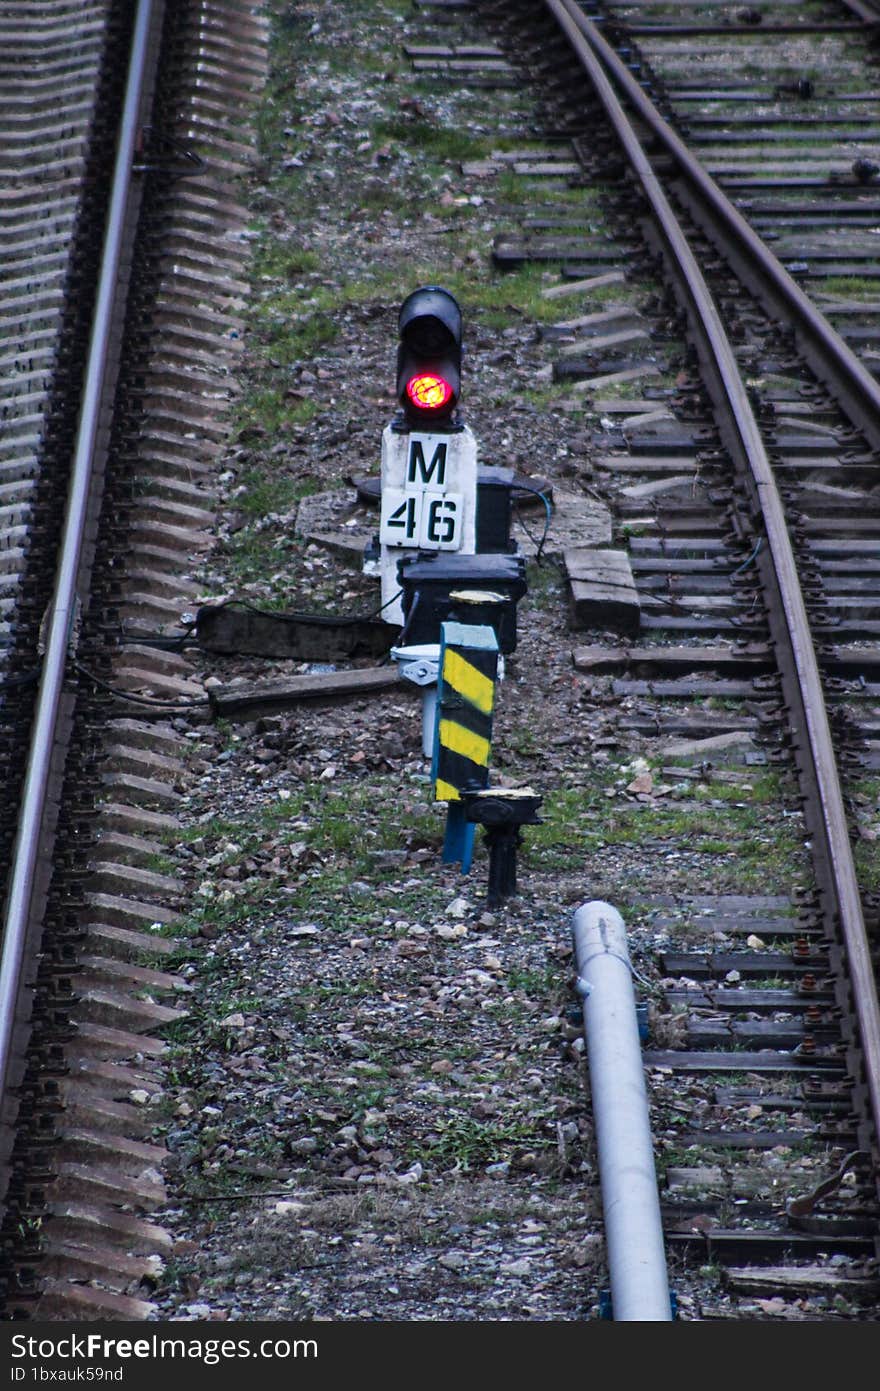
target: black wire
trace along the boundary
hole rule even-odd
[[[731,572],[731,577],[739,574],[746,570],[757,558],[761,550],[763,542],[763,538],[759,537],[753,550],[744,562]]]
[[[93,682],[97,687],[124,700],[154,708],[183,712],[205,708],[211,703],[206,695],[203,699],[174,702],[127,692],[108,683],[75,659],[72,664],[76,670]]]
[[[542,565],[542,556],[552,518],[552,504],[544,492],[519,481],[514,484],[515,489],[530,493],[541,499],[545,508],[545,516],[544,527],[540,541],[536,542],[534,536],[524,521],[520,509],[517,512],[519,523],[529,538],[536,547],[535,561],[538,565]]]
[[[375,618],[399,598],[404,591],[399,590],[391,598],[369,613],[361,615],[330,615],[291,613],[260,608],[243,599],[230,598],[221,604],[201,606],[209,612],[218,612],[227,607],[238,607],[260,616],[275,618],[283,622],[294,623],[312,619],[323,619],[329,624],[348,626]],[[186,630],[179,638],[169,639],[161,634],[127,634],[123,626],[120,633],[124,642],[134,639],[144,645],[161,646],[162,650],[182,650],[185,646],[199,647],[198,639],[191,636],[198,626],[198,615],[188,623],[182,625]]]
[[[397,646],[404,646],[407,635],[412,625],[420,600],[420,590],[415,590],[412,604],[396,643]]]
[[[35,683],[39,678],[41,667],[36,667],[27,672],[17,676],[10,676],[0,680],[0,691],[8,689],[13,689]]]
[[[399,589],[396,594],[376,608],[366,613],[341,615],[333,614],[315,614],[269,610],[258,607],[247,600],[231,598],[220,604],[202,606],[211,612],[218,612],[227,607],[238,607],[259,615],[275,618],[282,622],[295,623],[310,619],[321,619],[337,625],[352,625],[375,618],[398,599],[403,591]],[[198,616],[187,626],[188,632],[198,627]]]

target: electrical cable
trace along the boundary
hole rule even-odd
[[[762,548],[763,542],[763,538],[759,537],[753,550],[746,560],[731,572],[731,577],[740,574],[752,565],[756,559]]]
[[[338,625],[350,625],[374,619],[398,599],[403,591],[399,589],[396,594],[379,606],[365,613],[341,615],[333,614],[314,614],[268,610],[259,607],[244,599],[230,598],[217,605],[205,605],[210,611],[216,612],[228,607],[239,607],[259,615],[271,617],[284,622],[294,623],[306,620],[319,620]],[[187,626],[190,631],[197,627],[197,617]]]
[[[542,555],[551,523],[552,513],[552,505],[544,492],[519,481],[514,484],[515,489],[527,492],[541,499],[545,508],[545,517],[544,528],[540,540],[536,542],[535,538],[523,520],[521,512],[517,511],[519,522],[526,534],[536,547],[535,562],[542,565]]]
[[[412,625],[420,600],[420,590],[415,590],[412,604],[396,643],[397,646],[404,646],[409,631]]]
[[[391,598],[373,610],[365,614],[345,615],[292,613],[261,608],[244,599],[230,598],[219,604],[203,606],[211,612],[218,612],[227,607],[241,608],[257,615],[273,618],[283,622],[293,623],[312,620],[343,626],[371,621],[402,596],[403,590],[398,590]],[[187,630],[177,638],[169,639],[164,634],[127,633],[123,627],[120,635],[123,641],[136,641],[144,645],[161,646],[163,650],[181,650],[186,646],[199,647],[198,640],[191,637],[198,625],[198,616],[182,626]]]
[[[17,676],[10,676],[0,680],[0,691],[8,689],[13,689],[35,683],[39,677],[41,668],[37,667],[30,670]]]
[[[160,698],[148,697],[125,691],[105,681],[75,659],[72,664],[76,670],[93,682],[97,687],[121,699],[152,708],[163,709],[169,711],[185,712],[205,708],[210,704],[209,698],[175,701],[166,701]]]

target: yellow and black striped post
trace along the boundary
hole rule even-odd
[[[448,621],[442,623],[432,775],[435,801],[448,802],[447,824],[443,855],[444,862],[461,861],[463,873],[470,869],[475,828],[468,820],[461,801],[462,791],[487,787],[491,744],[492,721],[498,670],[498,639],[492,627]]]

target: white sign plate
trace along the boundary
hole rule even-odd
[[[382,583],[383,616],[390,622],[402,623],[402,610],[399,600],[398,562],[402,551],[419,552],[458,551],[469,555],[475,552],[477,452],[475,439],[467,427],[446,433],[395,430],[390,426],[383,432],[379,539],[381,548],[380,571]]]

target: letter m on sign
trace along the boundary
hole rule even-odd
[[[442,490],[446,485],[447,444],[443,441],[437,441],[430,463],[426,462],[422,438],[411,437],[406,480],[407,485],[414,485]]]

